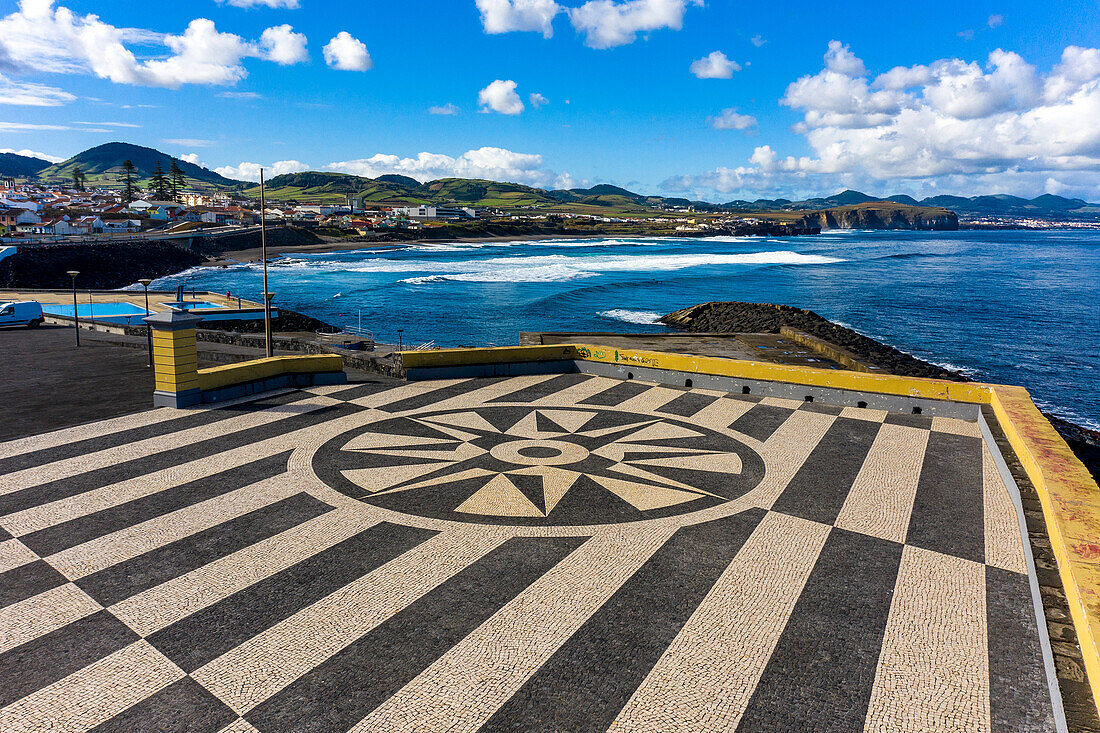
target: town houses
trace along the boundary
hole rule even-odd
[[[8,178],[0,186],[0,236],[7,240],[28,240],[54,237],[130,235],[144,233],[165,234],[206,227],[246,227],[259,225],[261,214],[258,201],[234,192],[183,192],[174,200],[164,200],[142,195],[127,203],[120,191],[106,188],[77,189],[67,186],[15,182]],[[365,205],[363,199],[348,197],[345,203],[268,202],[264,214],[270,223],[367,234],[373,231],[391,229],[416,229],[448,222],[465,221],[500,213],[463,206],[402,206]]]

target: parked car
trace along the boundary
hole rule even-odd
[[[26,326],[34,329],[43,323],[43,312],[40,304],[35,301],[20,301],[18,302],[8,302],[0,303],[0,326]]]

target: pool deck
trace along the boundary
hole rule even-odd
[[[77,297],[81,317],[85,317],[89,301],[94,315],[96,306],[106,307],[102,315],[113,315],[109,309],[120,304],[132,307],[126,313],[139,313],[145,310],[145,295],[143,290],[92,290],[80,289],[78,280]],[[0,302],[29,300],[66,306],[71,309],[73,301],[72,290],[0,290]],[[192,298],[192,291],[185,291],[184,301],[199,301],[217,306],[218,310],[246,310],[262,309],[264,304],[234,297],[226,298],[225,293],[197,291]],[[169,309],[169,304],[176,302],[176,291],[159,291],[149,290],[149,309],[154,313]]]
[[[570,373],[311,388],[218,409],[153,410],[0,444],[0,731],[322,731],[467,730],[670,731],[1044,731],[1065,729],[1017,487],[1000,450],[975,421]]]

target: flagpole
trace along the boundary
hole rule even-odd
[[[261,250],[263,265],[263,291],[265,314],[265,330],[266,356],[269,358],[273,356],[273,343],[271,309],[271,299],[273,294],[269,293],[268,284],[268,268],[266,244],[266,211],[264,172],[261,167],[260,174],[260,187],[261,209],[260,219],[261,229]]]

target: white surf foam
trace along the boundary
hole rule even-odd
[[[614,309],[598,313],[603,317],[621,321],[628,323],[649,325],[658,323],[661,316],[659,313],[647,311],[634,311],[622,309]]]

